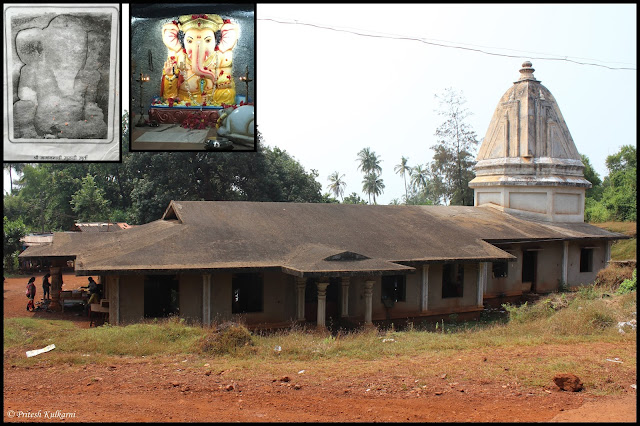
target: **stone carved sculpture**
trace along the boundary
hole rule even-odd
[[[223,104],[235,104],[235,85],[232,74],[232,51],[236,44],[238,36],[238,29],[237,25],[216,15],[210,14],[180,16],[178,21],[165,24],[162,29],[162,39],[168,50],[168,57],[164,64],[160,95],[167,105],[170,100],[179,99],[178,105],[208,106],[219,106]],[[215,36],[219,30],[219,41]]]
[[[110,32],[99,27],[104,24],[108,28],[109,20],[101,20],[81,15],[63,15],[54,16],[45,28],[30,28],[19,31],[16,36],[16,51],[19,59],[24,65],[20,68],[17,99],[14,105],[14,133],[16,138],[52,139],[57,138],[82,139],[107,138],[106,114],[107,102]]]
[[[254,105],[244,105],[234,109],[230,108],[225,109],[218,120],[217,139],[223,141],[227,139],[235,142],[254,143],[255,132],[254,119]]]

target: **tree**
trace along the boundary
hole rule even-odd
[[[602,182],[600,193],[586,198],[585,213],[585,220],[590,222],[619,221],[635,221],[637,217],[637,168],[636,147],[629,145],[621,146],[619,153],[607,156],[606,163],[609,173]],[[585,166],[585,178],[589,179],[588,175],[589,171]],[[585,160],[583,155],[583,162],[587,167]]]
[[[406,174],[411,174],[412,169],[408,164],[408,159],[403,156],[401,158],[401,162],[393,168],[396,174],[401,174],[404,180],[405,192],[405,203],[407,202],[408,198],[408,192],[407,187]]]
[[[17,264],[16,257],[20,252],[22,248],[22,242],[20,241],[27,233],[27,228],[20,218],[19,219],[11,221],[4,215],[3,222],[3,268],[6,270],[12,271],[16,269]]]
[[[591,164],[588,157],[582,153],[581,155],[582,162],[585,167],[583,172],[585,179],[589,181],[592,185],[592,187],[586,190],[586,197],[591,198],[598,201],[601,197],[603,188],[602,187],[602,181],[597,173]]]
[[[369,194],[369,196],[373,193],[373,198],[374,204],[377,204],[376,199],[376,195],[381,195],[385,187],[383,180],[375,172],[371,172],[366,175],[362,182],[363,184],[363,191]]]
[[[27,164],[23,169],[23,174],[20,179],[19,183],[22,187],[18,195],[24,202],[27,208],[22,218],[27,227],[32,229],[36,229],[40,228],[42,233],[44,233],[50,210],[48,201],[52,197],[50,176],[47,170],[37,164]],[[11,220],[18,218],[8,218]]]
[[[360,197],[356,192],[352,192],[351,194],[346,197],[344,197],[343,202],[345,204],[361,204],[363,205],[368,203]]]
[[[637,217],[637,166],[636,147],[629,145],[621,146],[620,152],[607,157],[606,162],[609,174],[605,179],[603,183],[604,188],[601,199],[601,202],[609,212],[612,220],[623,221],[635,221]]]
[[[358,153],[358,157],[357,161],[359,161],[358,170],[362,171],[365,176],[363,182],[363,189],[369,196],[369,203],[371,203],[371,194],[378,190],[377,196],[384,187],[384,185],[379,177],[382,171],[379,157],[368,147],[363,149]],[[375,194],[374,195],[374,204],[375,202]]]
[[[73,210],[77,215],[78,221],[82,222],[105,221],[108,217],[108,212],[107,210],[109,203],[104,197],[104,192],[98,188],[93,177],[88,174],[82,181],[82,186],[71,198],[71,203]]]
[[[363,172],[365,175],[373,172],[380,175],[382,170],[379,162],[381,161],[377,155],[368,147],[362,149],[358,154],[358,162],[359,160],[358,170]]]
[[[127,113],[122,116],[123,154],[122,163],[98,163],[26,164],[13,195],[5,195],[6,212],[10,221],[21,217],[28,229],[68,230],[76,220],[102,220],[125,221],[134,224],[146,223],[160,218],[171,200],[199,201],[204,200],[229,200],[307,202],[326,202],[321,193],[322,185],[318,180],[318,171],[307,170],[284,150],[264,146],[259,131],[257,137],[257,152],[240,155],[229,153],[212,154],[205,152],[128,152],[129,125]]]
[[[14,180],[12,172],[12,170],[19,174],[20,173],[21,173],[25,165],[25,163],[3,163],[3,168],[9,172],[10,188],[10,194],[13,194],[14,190]]]
[[[433,172],[442,178],[443,184],[441,197],[450,204],[463,205],[473,205],[473,191],[468,185],[469,181],[473,179],[475,175],[472,168],[475,163],[474,158],[474,152],[478,142],[476,134],[465,120],[471,113],[463,106],[466,102],[462,94],[457,92],[451,88],[447,88],[441,96],[435,95],[440,103],[438,113],[445,121],[436,130],[437,144],[431,147],[435,151],[433,165]]]
[[[426,188],[428,180],[428,171],[420,164],[416,166],[411,170],[410,182],[413,188],[417,192],[421,192]]]
[[[341,175],[336,171],[329,176],[328,179],[330,183],[327,188],[334,194],[335,198],[338,198],[338,196],[343,199],[344,190],[346,186],[346,182],[343,181],[344,175],[345,174]]]

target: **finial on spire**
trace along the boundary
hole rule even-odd
[[[519,81],[526,80],[530,80],[537,81],[532,73],[536,70],[532,68],[532,64],[530,61],[526,61],[522,64],[522,68],[520,70],[520,76]]]

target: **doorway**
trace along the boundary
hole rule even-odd
[[[536,293],[536,281],[537,259],[537,251],[528,251],[524,250],[523,253],[522,280],[523,283],[531,283],[530,292]]]
[[[145,277],[144,288],[144,318],[161,318],[179,314],[179,299],[178,280],[176,276],[168,275],[153,275]]]

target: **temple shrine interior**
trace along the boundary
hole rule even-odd
[[[178,150],[201,151],[255,151],[254,95],[255,63],[255,5],[233,4],[205,5],[131,4],[130,46],[131,50],[130,123],[132,151],[173,151]]]

